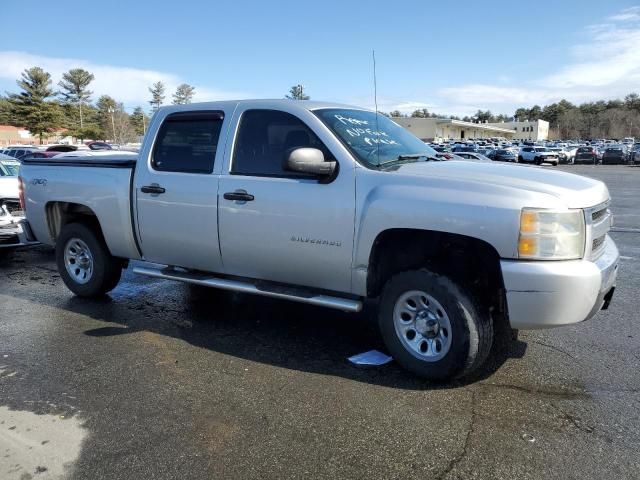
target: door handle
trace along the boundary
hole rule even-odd
[[[153,185],[145,186],[141,187],[141,193],[160,194],[165,193],[165,188],[161,187],[160,186],[156,184],[151,184]]]
[[[241,201],[254,201],[254,196],[250,194],[243,190],[238,190],[233,192],[228,192],[223,195],[224,199],[228,200]]]

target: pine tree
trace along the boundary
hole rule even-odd
[[[165,98],[165,86],[162,81],[158,81],[152,85],[153,86],[148,89],[152,96],[152,99],[148,102],[151,104],[153,112],[155,112],[159,109],[163,102]]]
[[[177,87],[176,91],[173,96],[173,105],[186,104],[190,104],[195,93],[195,87],[184,83]]]
[[[304,90],[304,86],[300,84],[291,87],[289,92],[290,93],[285,96],[285,98],[293,100],[309,100],[310,98],[309,96],[305,94]]]
[[[93,92],[87,89],[88,85],[95,79],[94,75],[83,69],[82,68],[71,69],[67,72],[63,74],[62,79],[58,84],[62,89],[60,93],[66,102],[72,103],[77,105],[79,110],[80,130],[84,128],[82,107],[84,103],[89,101],[90,97]]]
[[[33,67],[22,71],[21,78],[16,82],[23,91],[17,94],[10,94],[8,100],[10,104],[11,118],[12,125],[26,127],[32,134],[38,136],[42,145],[44,135],[53,131],[61,126],[63,122],[62,108],[56,103],[48,100],[54,93],[50,74],[39,67]]]
[[[143,136],[146,132],[146,128],[149,124],[149,120],[147,116],[144,112],[142,108],[138,106],[134,110],[130,116],[130,120],[135,132],[139,136]]]

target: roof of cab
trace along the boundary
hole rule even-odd
[[[344,108],[362,110],[370,110],[366,108],[350,105],[330,102],[323,102],[308,100],[270,99],[246,99],[242,100],[230,100],[211,102],[203,102],[180,105],[163,106],[159,110],[172,112],[221,108],[228,109],[233,109],[240,105],[255,105],[256,108],[267,108],[276,109],[280,107],[295,108],[303,110],[314,110],[326,108]]]

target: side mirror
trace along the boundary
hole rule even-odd
[[[336,166],[336,161],[326,162],[322,151],[314,148],[296,148],[290,152],[286,160],[286,168],[291,171],[320,176],[329,176],[334,173]]]

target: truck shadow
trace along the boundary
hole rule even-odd
[[[351,364],[346,358],[373,349],[386,351],[377,327],[374,305],[368,303],[361,314],[349,314],[319,307],[251,295],[238,294],[133,275],[130,270],[125,271],[121,282],[111,294],[101,299],[81,299],[67,291],[56,272],[52,249],[40,247],[34,250],[19,252],[0,262],[0,267],[20,288],[11,288],[11,295],[43,305],[61,309],[110,324],[85,331],[85,335],[96,337],[111,337],[145,331],[182,340],[191,345],[243,359],[288,369],[338,377],[395,388],[420,390],[457,388],[488,378],[510,358],[522,358],[527,343],[515,342],[500,346],[480,372],[465,380],[446,383],[427,382],[404,370],[395,362],[375,367],[361,367]],[[33,271],[39,272],[37,281]]]
[[[85,331],[86,335],[97,337],[124,335],[143,330],[181,339],[194,346],[255,362],[306,372],[342,377],[356,381],[403,389],[431,389],[456,388],[488,378],[509,358],[521,358],[526,348],[526,343],[517,341],[497,347],[484,369],[466,380],[446,383],[429,383],[405,371],[395,361],[383,366],[371,367],[355,366],[346,359],[352,355],[373,349],[386,351],[377,328],[373,304],[367,305],[361,314],[348,314],[318,307],[250,295],[238,294],[205,288],[144,279],[143,285],[131,284],[113,292],[112,296],[97,302],[73,297],[65,302],[65,309],[118,324]],[[155,291],[154,285],[171,288],[172,294],[167,296]],[[131,287],[139,293],[130,301]],[[129,314],[118,313],[123,306],[129,310]],[[123,296],[126,304],[120,304]]]

